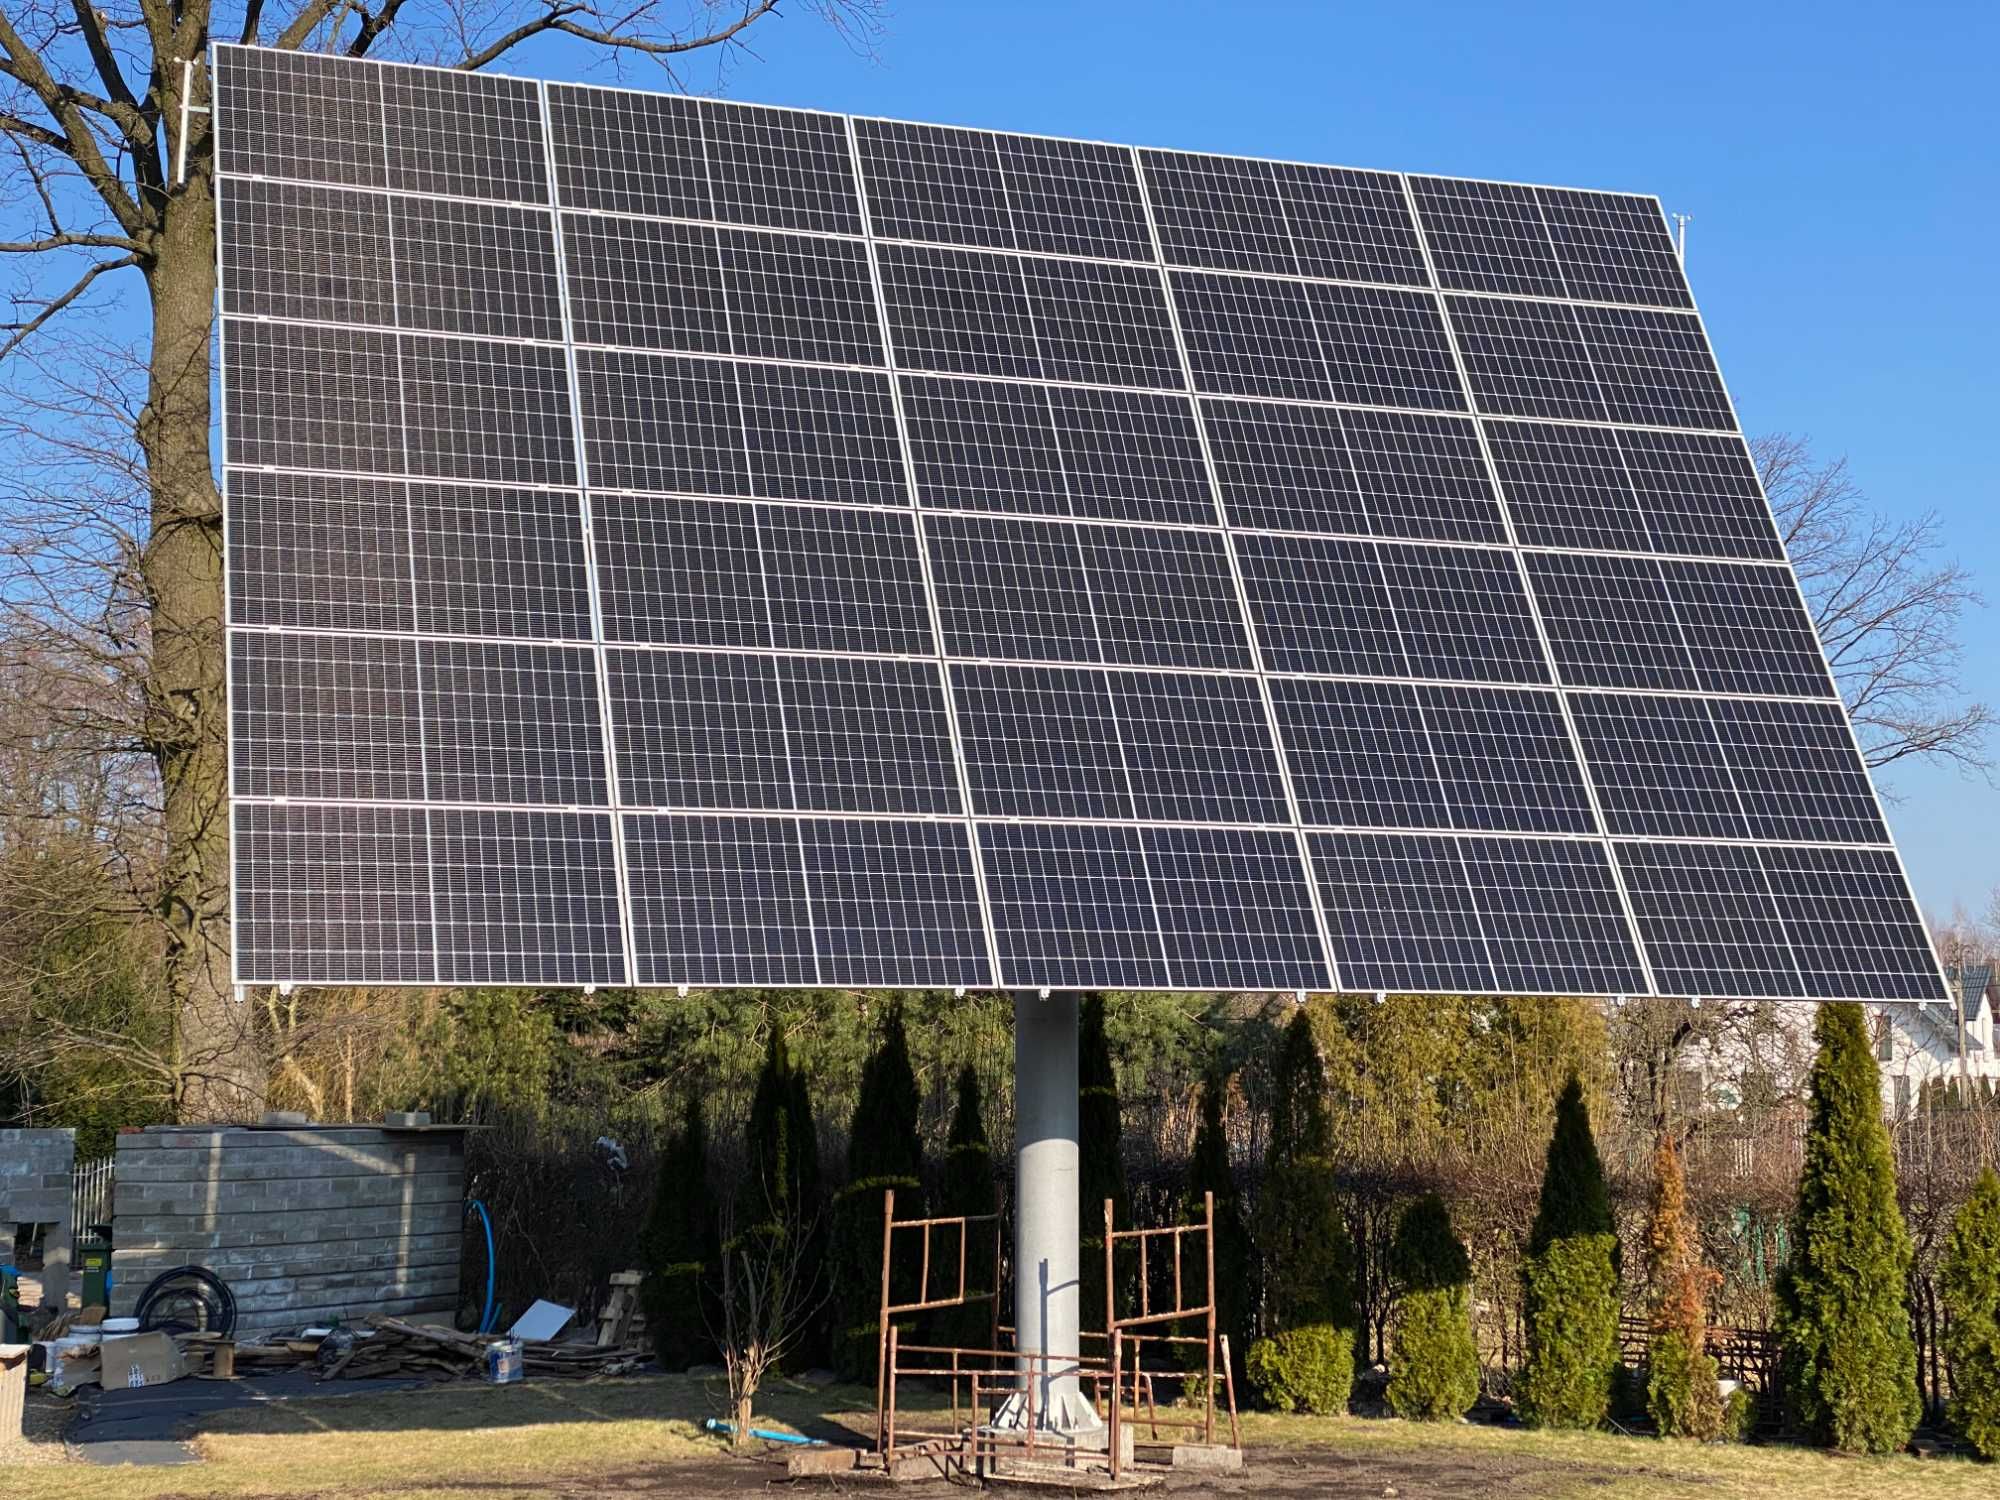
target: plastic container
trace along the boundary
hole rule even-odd
[[[140,1331],[140,1320],[135,1317],[105,1318],[101,1325],[102,1336],[107,1337],[126,1336]]]

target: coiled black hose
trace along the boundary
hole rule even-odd
[[[236,1301],[228,1285],[204,1266],[187,1265],[161,1273],[150,1282],[134,1309],[142,1330],[172,1333],[210,1332],[226,1338],[234,1333],[237,1317]]]

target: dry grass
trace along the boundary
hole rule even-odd
[[[720,1409],[719,1396],[692,1379],[530,1384],[502,1389],[468,1386],[268,1405],[211,1418],[196,1442],[205,1463],[169,1469],[106,1469],[74,1464],[36,1470],[31,1491],[38,1500],[457,1500],[616,1494],[660,1500],[759,1490],[781,1470],[729,1461],[722,1443],[700,1430],[700,1419]],[[1461,1425],[1421,1426],[1386,1420],[1249,1415],[1244,1418],[1244,1441],[1257,1450],[1251,1488],[1264,1496],[1381,1496],[1386,1490],[1441,1500],[1603,1500],[1990,1500],[2000,1493],[2000,1468],[1961,1460],[1851,1459],[1788,1447],[1697,1447],[1605,1434],[1557,1434]],[[760,1423],[830,1438],[872,1430],[869,1392],[849,1387],[820,1391],[787,1384],[760,1403]]]
[[[1439,1425],[1356,1418],[1312,1418],[1251,1414],[1242,1419],[1245,1445],[1267,1448],[1273,1469],[1282,1472],[1288,1455],[1310,1466],[1314,1455],[1331,1452],[1365,1467],[1371,1462],[1418,1477],[1428,1468],[1453,1468],[1467,1493],[1555,1500],[1612,1494],[1619,1500],[1951,1500],[2000,1497],[2000,1468],[1966,1459],[1857,1458],[1786,1445],[1698,1445],[1605,1433],[1565,1433],[1455,1424]],[[1402,1485],[1403,1495],[1431,1493],[1418,1479],[1418,1488]]]

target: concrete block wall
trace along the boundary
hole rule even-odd
[[[229,1284],[237,1302],[239,1332],[285,1332],[340,1317],[350,1322],[377,1312],[397,1316],[449,1314],[457,1305],[464,1191],[463,1134],[445,1129],[404,1130],[361,1126],[295,1129],[160,1128],[118,1137],[114,1190],[113,1314],[129,1316],[148,1283],[162,1271],[186,1264],[205,1265]]]
[[[73,1229],[71,1225],[75,1144],[73,1129],[0,1129],[0,1260],[12,1259],[14,1226],[25,1224],[51,1225],[45,1236],[41,1294],[45,1305],[62,1307],[69,1289]]]

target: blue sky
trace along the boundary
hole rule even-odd
[[[1807,433],[1825,455],[1845,453],[1874,504],[1893,513],[1939,512],[1954,545],[2000,602],[2000,507],[1994,465],[2000,308],[1993,251],[2000,242],[2000,111],[1993,103],[1992,59],[2000,50],[2000,7],[1983,4],[1493,4],[1190,4],[1057,0],[901,0],[872,59],[857,55],[807,16],[804,5],[757,29],[758,57],[733,64],[723,91],[740,98],[891,116],[1349,164],[1658,192],[1670,211],[1690,213],[1689,271],[1747,430]],[[1982,908],[2000,878],[2000,790],[1949,771],[1905,770],[1888,777],[1891,820],[1927,909]],[[2000,607],[1966,622],[1973,691],[2000,701]],[[561,72],[559,59],[543,56],[514,70]]]

